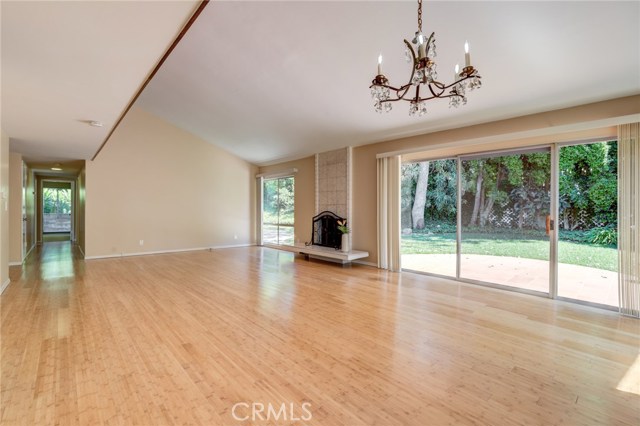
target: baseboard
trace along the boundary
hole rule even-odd
[[[24,258],[23,262],[27,259],[32,252],[35,247],[36,247],[36,244],[32,244],[32,245],[28,251],[27,252]]]
[[[197,251],[202,251],[216,249],[226,249],[231,248],[248,247],[256,244],[237,244],[235,245],[221,245],[217,246],[203,247],[180,249],[163,250],[155,251],[140,252],[130,253],[124,253],[108,255],[89,256],[85,256],[85,260],[105,259],[112,258],[139,256],[166,254],[186,252]]]
[[[376,263],[364,261],[359,260],[355,260],[351,262],[357,264],[373,267],[377,268],[378,267]]]
[[[6,288],[7,288],[10,283],[11,282],[9,278],[2,284],[2,286],[0,288],[0,294],[2,294]]]
[[[31,248],[27,251],[26,255],[22,261],[17,261],[9,262],[8,266],[21,266],[31,253],[33,249],[35,246],[35,244],[31,246]]]
[[[254,243],[246,243],[244,244],[227,245],[223,245],[208,247],[211,249],[221,249],[236,248],[247,247],[256,246],[256,244]]]

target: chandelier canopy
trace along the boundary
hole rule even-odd
[[[403,100],[410,102],[409,115],[413,116],[417,115],[422,116],[427,113],[426,102],[433,99],[442,98],[449,98],[449,107],[456,107],[467,104],[466,91],[481,88],[481,78],[476,70],[471,64],[468,42],[465,42],[465,67],[460,71],[459,65],[455,65],[454,82],[448,85],[438,81],[435,60],[436,54],[435,33],[432,32],[428,38],[422,34],[422,0],[418,0],[418,30],[410,44],[405,38],[404,42],[406,46],[405,55],[407,62],[413,64],[409,81],[405,84],[399,87],[392,86],[382,72],[382,54],[378,58],[378,71],[370,87],[375,109],[378,113],[389,112],[392,108],[392,103]],[[413,87],[413,94],[408,96]]]

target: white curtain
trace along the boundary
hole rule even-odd
[[[618,126],[618,217],[619,239],[619,291],[620,313],[640,318],[640,140],[640,123],[632,123]]]
[[[256,179],[256,243],[259,247],[263,245],[262,231],[263,213],[263,190],[264,178],[261,176],[257,176]]]
[[[378,216],[378,267],[384,269],[388,269],[392,271],[399,271],[401,267],[400,262],[400,186],[401,160],[400,156],[393,156],[377,159],[377,194]]]

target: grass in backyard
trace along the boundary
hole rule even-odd
[[[549,260],[549,239],[530,236],[515,236],[503,234],[497,235],[491,234],[469,233],[463,236],[462,243],[462,253],[527,258],[545,260]],[[563,241],[559,241],[558,256],[560,263],[578,265],[613,271],[617,271],[618,260],[616,248],[612,247]],[[402,254],[456,254],[456,233],[431,234],[423,233],[414,233],[410,235],[402,235]]]

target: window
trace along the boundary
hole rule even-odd
[[[265,179],[263,185],[263,209],[262,238],[263,244],[289,245],[293,245],[294,241],[294,176],[290,176],[271,179]]]

